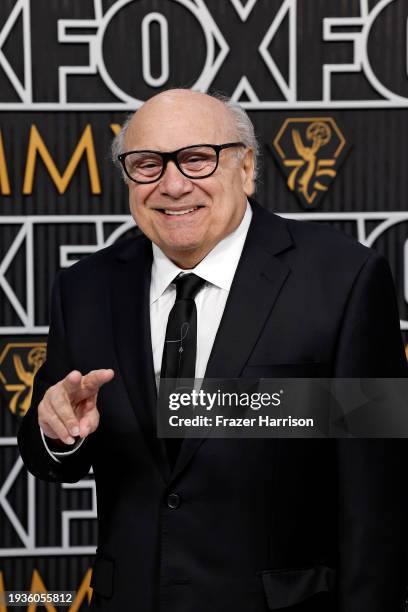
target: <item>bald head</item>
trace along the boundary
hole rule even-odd
[[[134,115],[129,123],[125,135],[124,142],[125,150],[129,149],[129,145],[157,150],[172,150],[198,143],[211,143],[218,144],[224,142],[237,140],[239,135],[231,112],[224,103],[208,95],[190,90],[175,89],[163,92],[148,100]]]
[[[219,94],[211,95],[186,89],[172,89],[161,92],[149,99],[133,114],[128,117],[112,144],[112,159],[118,165],[117,156],[121,153],[135,148],[136,142],[138,147],[164,151],[171,150],[192,144],[203,143],[219,144],[229,141],[241,141],[254,152],[254,177],[256,179],[259,148],[252,123],[245,111],[238,104]]]

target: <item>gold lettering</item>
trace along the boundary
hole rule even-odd
[[[101,188],[91,127],[88,123],[81,137],[63,174],[59,172],[40,134],[35,125],[31,127],[23,189],[23,195],[31,195],[32,191],[37,155],[39,154],[51,177],[59,193],[64,194],[70,182],[82,156],[86,153],[87,162],[92,194],[96,195],[101,193]]]
[[[110,127],[115,136],[119,133],[121,129],[121,125],[119,124],[110,124]]]
[[[92,574],[92,570],[93,569],[89,568],[86,573],[78,590],[74,600],[70,608],[69,607],[69,612],[78,612],[80,609],[82,604],[87,596],[88,604],[89,605],[91,601],[93,591],[91,585],[90,587],[90,582]]]
[[[2,134],[0,130],[0,195],[11,195],[10,183],[9,180],[7,167],[6,162]]]

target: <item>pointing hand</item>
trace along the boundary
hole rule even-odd
[[[100,387],[114,378],[114,371],[110,369],[100,369],[92,371],[85,375],[75,370],[71,372],[63,379],[48,389],[38,407],[38,416],[39,424],[45,435],[51,438],[60,440],[66,444],[73,444],[76,436],[85,437],[96,430],[99,424],[99,412],[97,406],[97,397]]]

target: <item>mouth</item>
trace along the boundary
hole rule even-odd
[[[172,208],[162,208],[154,209],[158,212],[167,216],[181,217],[187,215],[192,215],[204,207],[199,205],[192,207],[188,208],[178,208],[180,209]]]

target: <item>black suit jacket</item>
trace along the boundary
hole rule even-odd
[[[152,252],[150,242],[142,236],[98,252],[58,276],[54,286],[47,360],[36,377],[32,405],[24,420],[19,435],[20,452],[30,472],[49,481],[77,481],[93,466],[97,488],[99,532],[93,579],[95,610],[136,610],[140,612],[264,612],[270,610],[361,612],[402,612],[406,577],[406,444],[404,440],[212,439],[184,439],[178,460],[171,474],[163,443],[155,433],[155,386],[150,336],[149,293]],[[386,260],[328,227],[282,219],[253,204],[253,218],[206,371],[208,377],[336,376],[341,377],[403,377],[407,375],[392,280]],[[84,373],[97,368],[114,368],[115,379],[101,389],[98,399],[100,426],[75,454],[57,464],[47,455],[40,438],[36,409],[46,389],[75,368]]]

